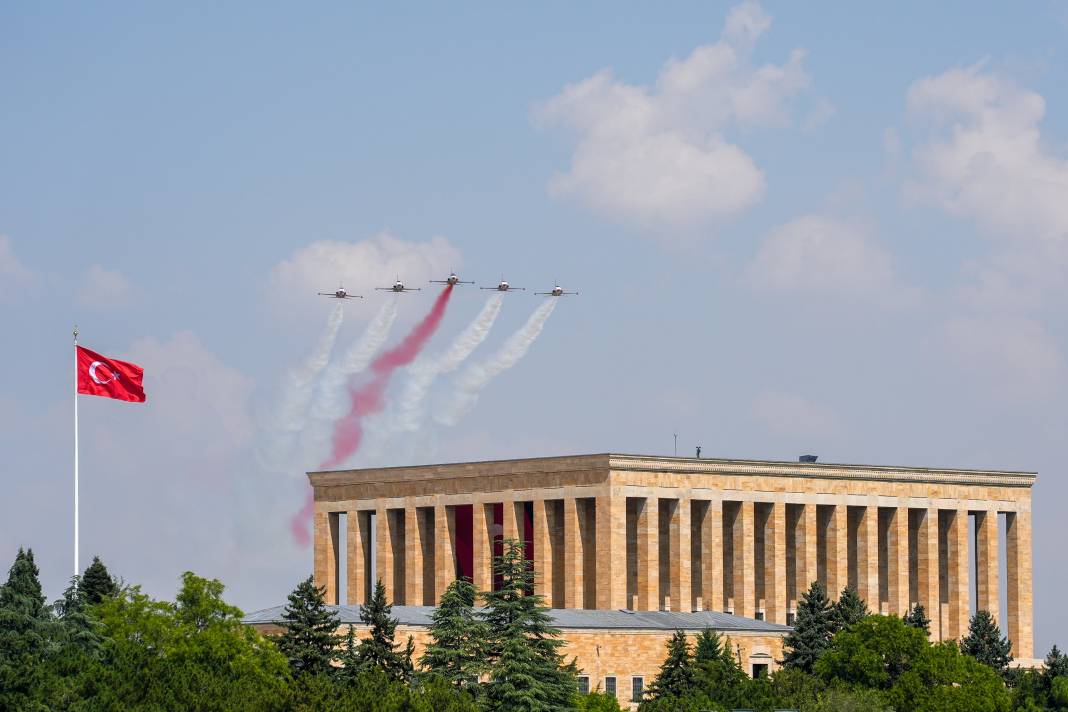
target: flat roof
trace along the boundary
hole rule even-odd
[[[677,630],[701,630],[709,628],[722,632],[743,632],[785,634],[793,629],[789,626],[713,611],[685,612],[574,609],[549,609],[552,626],[565,630],[589,629],[650,630],[668,631]],[[431,625],[434,606],[393,605],[392,616],[402,625],[425,627]],[[245,625],[282,624],[285,606],[276,606],[250,613],[243,618]],[[360,605],[326,606],[338,614],[341,624],[360,624]]]

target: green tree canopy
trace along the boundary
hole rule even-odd
[[[658,700],[666,698],[684,698],[697,690],[697,677],[695,663],[687,637],[683,631],[677,630],[666,644],[667,654],[656,677],[648,689],[648,695],[651,700]],[[706,651],[712,647],[706,643]]]
[[[91,563],[85,570],[78,583],[79,591],[84,600],[90,605],[98,604],[103,600],[118,594],[119,586],[109,573],[106,567],[98,557],[94,556]]]
[[[10,569],[7,581],[0,588],[0,709],[47,709],[40,701],[54,682],[47,664],[51,647],[51,610],[46,607],[32,550],[24,550],[20,548]]]
[[[969,655],[1000,673],[1005,671],[1012,660],[1010,641],[1002,635],[991,614],[984,610],[979,610],[971,619],[967,636],[962,640],[960,648],[963,653]]]
[[[277,639],[278,648],[286,658],[293,672],[297,674],[324,675],[330,674],[338,643],[336,632],[339,625],[338,615],[327,608],[325,602],[325,589],[315,586],[313,578],[309,575],[288,597],[288,603],[282,616],[284,632]]]
[[[429,642],[420,661],[422,667],[460,688],[472,688],[477,685],[479,677],[486,669],[485,643],[489,632],[485,623],[476,616],[474,606],[477,593],[472,583],[467,578],[459,578],[450,583],[444,592],[434,613],[429,631]]]
[[[360,640],[356,650],[356,658],[361,669],[379,669],[388,677],[395,680],[402,680],[408,677],[410,665],[406,663],[405,656],[396,650],[395,633],[398,621],[391,616],[392,606],[386,599],[384,586],[380,578],[376,583],[371,599],[360,607],[360,621],[369,628],[368,636]]]
[[[820,581],[814,581],[807,592],[803,594],[798,608],[793,630],[784,640],[784,666],[788,668],[796,668],[808,673],[812,672],[816,661],[830,646],[836,626],[830,602]]]
[[[909,611],[903,620],[908,625],[921,630],[928,635],[930,634],[930,618],[927,616],[925,608],[922,603],[916,603]]]
[[[870,614],[867,604],[853,587],[848,586],[843,589],[837,602],[833,603],[833,617],[836,631],[844,629],[862,620]]]

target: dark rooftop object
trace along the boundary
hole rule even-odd
[[[707,627],[718,631],[784,633],[790,632],[791,627],[715,611],[686,612],[573,609],[551,609],[549,612],[553,625],[562,629],[613,629],[636,630],[702,630]],[[429,626],[435,607],[396,605],[392,609],[392,614],[401,625]],[[249,613],[242,621],[247,625],[281,623],[285,606],[278,606]],[[359,624],[360,605],[327,606],[337,612],[342,624]]]
[[[800,456],[798,461],[801,463],[816,463],[818,459],[818,455],[805,454]]]

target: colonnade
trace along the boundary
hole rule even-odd
[[[971,576],[974,571],[977,606],[1000,618],[999,521],[1005,521],[1006,620],[998,622],[1012,641],[1015,657],[1033,657],[1030,511],[960,508],[958,500],[923,501],[878,497],[873,502],[823,503],[829,498],[719,499],[680,496],[674,490],[634,490],[583,497],[533,492],[479,493],[479,501],[463,502],[460,496],[361,501],[350,511],[317,511],[315,518],[315,576],[330,602],[338,602],[339,580],[345,578],[348,604],[365,603],[372,589],[372,573],[383,582],[388,598],[398,604],[433,605],[456,575],[469,576],[481,591],[493,586],[491,560],[502,539],[521,539],[536,573],[535,589],[552,607],[683,611],[713,609],[784,624],[792,623],[798,600],[813,580],[822,582],[833,600],[846,585],[854,587],[873,611],[903,615],[916,603],[922,603],[932,621],[932,639],[958,639],[966,633],[971,613]],[[340,518],[345,517],[345,572],[340,571]],[[974,542],[969,539],[969,518],[974,517]]]

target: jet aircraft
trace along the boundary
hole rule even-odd
[[[553,288],[547,292],[535,292],[535,295],[542,295],[554,297],[557,297],[565,295],[578,295],[578,292],[570,292],[566,291],[557,283],[555,283]]]
[[[376,287],[375,289],[379,291],[391,291],[395,293],[399,293],[411,291],[421,291],[421,288],[411,288],[405,286],[398,276],[392,287]]]
[[[358,298],[363,298],[362,295],[349,294],[343,286],[340,286],[334,293],[318,293],[318,295],[339,299]]]
[[[500,292],[506,292],[514,290],[521,290],[525,291],[525,288],[512,286],[502,278],[496,287],[480,287],[480,289],[487,290],[496,290]]]
[[[430,283],[436,283],[452,285],[463,284],[474,284],[474,281],[461,281],[455,272],[451,272],[449,276],[444,280],[429,280]]]

